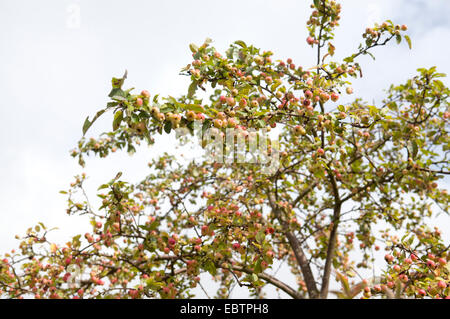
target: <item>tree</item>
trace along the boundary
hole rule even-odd
[[[438,79],[445,76],[434,69],[420,69],[415,77],[400,85],[391,85],[381,105],[371,105],[358,98],[346,105],[338,103],[341,92],[352,95],[351,80],[363,77],[358,58],[392,41],[411,43],[405,27],[388,21],[365,30],[362,43],[356,52],[342,61],[334,61],[333,32],[339,24],[341,5],[330,0],[313,0],[307,44],[317,51],[317,64],[309,69],[296,65],[291,59],[274,61],[272,51],[263,51],[238,40],[222,55],[211,46],[208,38],[202,46],[190,45],[194,61],[181,71],[192,79],[187,94],[178,98],[153,96],[146,90],[137,95],[123,87],[127,75],[112,80],[111,102],[91,120],[87,118],[83,127],[83,136],[97,118],[107,111],[114,111],[113,129],[96,139],[83,137],[72,154],[85,166],[84,156],[91,153],[104,158],[119,149],[135,152],[139,143],[153,144],[156,135],[183,129],[191,134],[208,133],[214,147],[209,150],[217,161],[202,158],[183,165],[167,153],[150,163],[151,172],[135,185],[121,180],[121,174],[98,188],[102,204],[98,210],[91,207],[84,191],[85,175],[77,175],[68,192],[68,214],[85,214],[91,218],[92,232],[76,236],[63,246],[50,243],[45,236],[49,230],[41,224],[29,229],[22,239],[19,251],[6,254],[0,265],[0,291],[4,297],[67,298],[180,298],[192,296],[192,288],[201,285],[200,274],[209,273],[220,285],[216,296],[226,298],[234,284],[247,287],[255,297],[262,295],[264,285],[273,285],[293,298],[328,298],[331,284],[335,279],[343,288],[332,292],[341,298],[450,297],[450,254],[437,228],[429,229],[426,220],[448,210],[449,196],[445,189],[439,189],[438,180],[449,174],[449,89]],[[386,248],[386,266],[377,277],[357,278],[358,271],[371,268],[373,252]],[[242,163],[233,152],[227,161],[223,156],[225,138],[230,131],[236,134],[225,146],[225,156],[231,147],[241,146],[238,151],[248,151],[259,160]],[[268,271],[282,262],[295,276],[296,282],[283,282]],[[263,169],[263,154],[279,161],[272,171]],[[258,133],[275,128],[281,132],[278,142]],[[238,143],[243,140],[269,145],[264,149],[255,149]],[[212,144],[202,140],[206,150]]]

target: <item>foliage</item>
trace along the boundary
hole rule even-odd
[[[135,152],[141,142],[153,144],[155,136],[183,127],[193,132],[195,120],[205,129],[212,128],[223,134],[226,128],[235,128],[244,138],[250,129],[278,129],[282,131],[278,148],[268,148],[281,154],[280,168],[269,176],[263,174],[259,163],[197,162],[181,165],[173,156],[165,154],[150,163],[151,172],[140,182],[131,185],[119,176],[100,186],[97,195],[103,200],[100,208],[92,209],[82,187],[87,176],[77,176],[68,191],[68,214],[85,214],[91,218],[92,231],[63,245],[47,242],[44,224],[30,229],[22,239],[19,251],[6,254],[0,265],[0,292],[6,297],[65,298],[185,298],[193,296],[193,288],[201,284],[200,274],[209,273],[220,285],[216,297],[227,298],[234,285],[247,286],[254,296],[261,296],[264,285],[273,285],[294,298],[327,298],[333,276],[343,287],[334,293],[339,297],[419,297],[450,298],[449,246],[444,244],[439,230],[427,228],[427,221],[441,211],[448,213],[449,195],[445,189],[439,189],[438,181],[449,173],[449,92],[435,68],[418,70],[418,74],[404,84],[390,87],[382,105],[371,105],[359,99],[343,104],[338,103],[341,94],[352,95],[351,80],[363,77],[358,57],[372,54],[372,49],[392,41],[412,43],[404,32],[407,28],[388,21],[365,30],[362,43],[356,52],[342,61],[331,61],[336,48],[331,42],[340,18],[341,4],[328,0],[314,0],[308,24],[309,34],[307,43],[317,51],[317,65],[310,68],[297,65],[291,60],[275,60],[271,51],[263,51],[238,40],[222,55],[213,48],[208,38],[202,46],[190,45],[193,61],[181,71],[192,79],[187,94],[178,98],[153,96],[144,90],[139,95],[124,87],[126,76],[112,79],[111,101],[91,120],[87,118],[83,127],[83,135],[106,110],[114,113],[112,129],[97,139],[83,137],[72,154],[85,166],[85,156],[92,153],[103,158],[120,149]],[[351,284],[359,270],[372,267],[373,253],[382,247],[387,250],[387,266],[378,276]],[[283,262],[296,278],[296,282],[282,282],[269,271]],[[199,90],[204,90],[208,98],[200,98]]]

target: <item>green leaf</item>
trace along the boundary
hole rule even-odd
[[[416,141],[413,140],[412,143],[412,156],[413,160],[417,155],[418,151],[418,146],[416,142]]]
[[[122,78],[112,78],[112,84],[113,88],[117,89],[118,88],[120,89],[122,86],[124,82],[127,77],[127,70],[126,70]]]
[[[352,63],[354,60],[354,55],[347,57],[343,60],[348,63]]]
[[[160,112],[163,113],[173,112],[175,110],[174,106],[166,104],[164,105],[160,108]]]
[[[123,119],[123,112],[124,111],[120,110],[115,113],[113,123],[113,131],[115,131],[119,128],[121,123]]]
[[[112,182],[114,182],[118,180],[122,175],[122,172],[118,172]]]
[[[209,272],[212,276],[215,276],[217,274],[217,270],[213,261],[209,260],[207,260],[204,266],[204,269]]]
[[[265,234],[264,231],[259,231],[256,236],[256,239],[258,243],[262,243],[263,242],[265,238]]]
[[[99,187],[98,187],[97,191],[98,190],[104,189],[109,187],[109,184],[103,184]]]
[[[98,111],[92,120],[93,121],[89,121],[89,115],[86,119],[83,125],[83,135],[85,135],[87,131],[91,126],[106,110],[105,109],[103,110]]]
[[[113,88],[108,95],[110,97],[116,96],[120,96],[125,97],[126,95],[126,93],[120,88]]]
[[[190,98],[192,98],[194,96],[195,92],[197,89],[197,81],[193,81],[190,85],[188,89],[188,93],[187,97]]]
[[[263,272],[262,271],[261,260],[258,260],[255,265],[253,270],[255,274]]]
[[[410,50],[411,48],[412,50],[412,46],[410,37],[408,35],[404,35],[404,37],[408,44]]]
[[[196,53],[198,50],[199,49],[197,45],[193,44],[190,44],[189,47],[192,53]]]
[[[238,40],[234,42],[236,44],[242,47],[243,48],[247,48],[247,46],[244,41],[240,40]]]
[[[92,124],[93,123],[89,121],[89,115],[85,120],[85,121],[83,125],[83,135],[85,135],[87,131],[90,127]]]
[[[370,52],[368,51],[366,51],[365,54],[370,55],[368,56],[372,57],[373,60],[376,60],[375,56]]]
[[[400,299],[401,297],[402,290],[403,290],[401,281],[398,279],[396,280],[395,293],[395,297],[396,299]]]
[[[164,130],[168,135],[171,131],[172,127],[172,123],[170,122],[166,122],[166,124],[164,126]]]
[[[113,100],[122,102],[126,102],[127,100],[126,98],[120,95],[115,95],[110,98]]]
[[[185,104],[179,103],[179,104],[183,109],[190,110],[197,112],[204,112],[204,108],[200,105],[194,104]]]

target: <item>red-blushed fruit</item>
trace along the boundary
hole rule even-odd
[[[439,258],[438,260],[439,264],[443,266],[446,265],[447,261],[443,258]]]
[[[254,60],[256,64],[262,65],[264,62],[263,58],[262,57],[257,55],[257,56],[254,57]]]
[[[312,38],[311,36],[306,38],[308,39],[306,40],[309,45],[313,45],[315,42],[314,38]]]
[[[233,106],[237,103],[236,102],[234,98],[232,97],[227,97],[226,100],[227,105],[232,107]]]
[[[317,151],[317,153],[319,156],[323,156],[325,153],[325,151],[321,148],[320,147]]]
[[[234,118],[230,118],[228,121],[228,126],[232,128],[236,127],[237,125],[237,120]]]
[[[420,289],[419,288],[418,293],[420,296],[425,296],[426,295],[426,291],[424,289]]]
[[[223,120],[227,117],[226,116],[224,112],[218,112],[216,116],[217,116],[218,119]]]
[[[394,265],[393,268],[394,271],[399,272],[400,272],[401,268],[399,265]]]
[[[129,294],[131,298],[135,299],[137,298],[139,294],[138,290],[133,289],[129,291]]]
[[[66,273],[63,277],[63,281],[66,282],[67,282],[71,275],[70,273]]]
[[[141,95],[145,98],[149,98],[150,97],[150,93],[146,90],[143,90],[141,93]]]
[[[392,255],[388,254],[386,254],[385,257],[384,257],[387,262],[390,263],[394,260],[394,257]]]
[[[237,250],[242,246],[238,243],[233,243],[233,245],[232,246],[234,250]]]
[[[219,100],[221,104],[225,104],[227,99],[226,97],[222,95],[222,96],[219,97]]]
[[[347,115],[345,112],[340,112],[338,115],[339,118],[341,119],[345,119]]]
[[[321,100],[325,102],[329,100],[330,99],[330,95],[324,92],[320,94],[320,96]]]
[[[176,240],[173,238],[169,238],[168,240],[168,244],[171,246],[175,245],[176,244]]]
[[[202,235],[207,235],[209,232],[209,227],[206,225],[204,225],[201,227],[201,231]]]
[[[427,261],[427,266],[430,268],[434,269],[436,266],[435,262],[429,259]]]
[[[294,127],[294,134],[297,135],[302,135],[306,134],[306,130],[300,125],[298,125]]]
[[[136,101],[136,105],[140,107],[141,106],[143,105],[143,100],[141,98],[137,98]]]
[[[310,99],[313,97],[313,93],[309,90],[307,90],[304,92],[305,98]]]
[[[438,282],[438,287],[442,289],[445,289],[447,286],[446,282],[445,282],[441,280]]]
[[[334,103],[335,102],[339,99],[339,95],[338,94],[333,92],[331,95],[331,99]]]
[[[213,122],[214,127],[218,128],[222,128],[223,124],[223,121],[219,119],[215,119]]]

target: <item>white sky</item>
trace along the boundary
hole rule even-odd
[[[92,115],[106,104],[112,76],[121,76],[126,68],[129,75],[126,86],[149,90],[152,95],[156,93],[175,95],[187,92],[188,79],[178,75],[180,69],[190,62],[189,42],[201,44],[206,37],[212,38],[217,49],[224,50],[235,40],[243,40],[263,49],[272,50],[277,58],[292,58],[297,65],[312,66],[315,58],[314,52],[306,44],[307,33],[305,23],[310,13],[309,1],[231,1],[197,0],[193,1],[41,0],[0,0],[0,136],[2,151],[0,161],[0,253],[16,246],[15,234],[22,234],[27,228],[41,221],[50,226],[57,226],[61,229],[54,235],[55,240],[63,240],[89,228],[85,219],[65,215],[65,197],[57,192],[67,188],[74,175],[84,171],[91,177],[87,186],[92,195],[99,184],[112,178],[118,170],[124,171],[124,179],[136,181],[147,172],[146,163],[163,150],[171,150],[173,140],[166,138],[151,149],[132,157],[119,153],[106,160],[88,159],[86,169],[82,170],[68,154],[81,136],[81,127],[86,115]],[[381,99],[386,88],[392,83],[399,83],[412,76],[417,68],[437,65],[440,71],[449,74],[450,4],[449,0],[344,0],[341,26],[336,33],[337,58],[347,56],[357,48],[364,29],[374,22],[390,19],[396,23],[408,25],[413,44],[411,52],[403,42],[399,47],[394,43],[374,51],[377,59],[363,58],[364,78],[354,83],[355,94],[370,102]],[[97,123],[89,133],[94,136],[110,128],[111,118],[107,117]],[[450,229],[448,217],[440,227]]]

